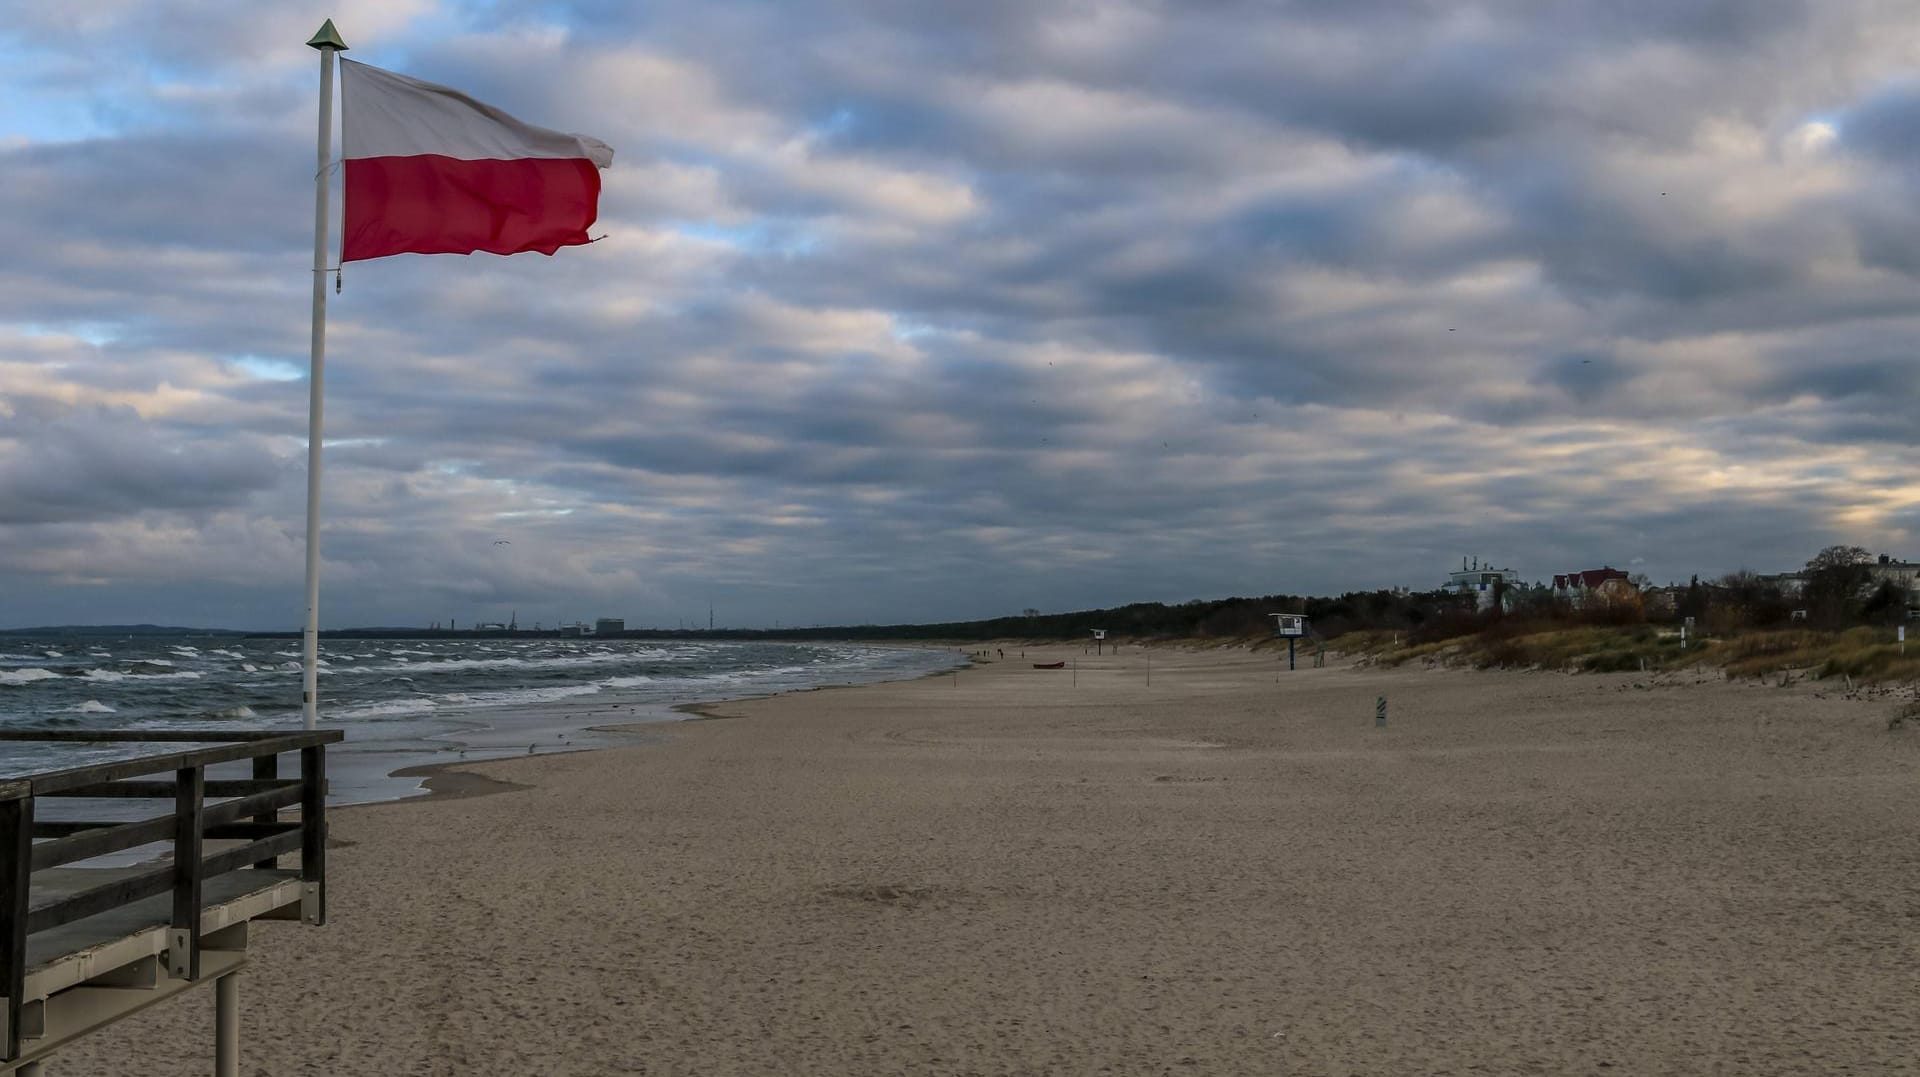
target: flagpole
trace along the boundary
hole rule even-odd
[[[310,354],[307,505],[306,510],[305,618],[303,649],[303,708],[305,729],[315,729],[318,717],[318,657],[319,523],[323,430],[323,396],[329,184],[332,142],[332,111],[335,53],[347,48],[329,18],[307,44],[322,53],[315,186],[315,223]]]

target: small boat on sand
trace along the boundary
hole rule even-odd
[[[1066,667],[1066,662],[1063,660],[1050,663],[1033,663],[1033,669],[1062,669]]]

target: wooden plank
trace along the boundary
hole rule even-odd
[[[96,829],[36,845],[32,849],[32,870],[38,871],[167,839],[174,834],[176,820],[171,815],[143,821],[114,825],[109,829]]]
[[[32,857],[33,870],[42,870],[153,842],[164,841],[175,834],[176,817],[169,815],[147,820],[131,822],[46,822],[34,824],[35,836],[61,839],[34,845]],[[248,817],[271,822],[276,819],[278,809],[298,803],[302,796],[301,783],[296,780],[268,782],[263,792],[203,809],[206,836],[222,836],[213,833],[214,827]],[[209,789],[226,783],[205,782]],[[162,783],[172,791],[175,783]]]
[[[257,821],[273,821],[277,819],[278,810],[301,803],[304,793],[301,783],[296,780],[289,780],[268,791],[210,806],[205,809],[204,816],[207,825],[237,821],[250,815]]]
[[[176,786],[174,870],[171,930],[169,937],[169,972],[177,978],[196,980],[200,973],[200,953],[198,924],[201,907],[202,874],[204,867],[202,855],[204,771],[197,767],[185,767],[176,772]]]
[[[36,819],[33,828],[33,837],[37,839],[61,838],[76,834],[99,830],[107,830],[137,822],[144,822],[150,820],[129,820],[125,819],[105,820],[52,820]],[[156,818],[171,819],[171,814]]]
[[[265,822],[247,821],[206,825],[204,837],[210,840],[222,840],[244,838],[249,840],[286,833],[298,833],[300,826],[299,821]],[[297,841],[288,850],[298,847]]]
[[[203,878],[213,878],[246,867],[257,858],[291,852],[302,845],[303,835],[298,827],[208,856],[203,863]]]
[[[82,890],[31,909],[27,917],[27,932],[31,935],[142,899],[167,892],[171,887],[174,876],[172,864],[155,867],[146,871],[117,877],[108,882]]]
[[[70,729],[16,729],[0,730],[0,741],[32,741],[98,743],[212,743],[286,741],[285,752],[320,743],[332,743],[342,739],[340,730],[314,730],[310,731],[205,729],[197,730],[92,730]]]
[[[20,1047],[28,924],[33,804],[31,796],[10,796],[0,799],[0,991],[6,996],[0,1019],[6,1027],[0,1030],[0,1062],[19,1057]]]
[[[174,798],[177,794],[176,782],[161,780],[121,780],[72,787],[43,795],[50,796],[108,799],[149,798]],[[277,789],[298,787],[296,780],[225,779],[204,781],[204,794],[210,797],[248,796]]]
[[[241,740],[185,751],[165,753],[124,760],[86,765],[36,774],[28,777],[35,795],[49,795],[77,787],[190,767],[201,767],[255,757],[271,750],[277,752],[299,747],[302,751],[341,740],[345,734],[338,730],[317,730],[270,740]],[[46,738],[0,736],[0,740],[29,740]]]

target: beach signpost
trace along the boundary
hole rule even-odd
[[[1108,631],[1104,629],[1092,629],[1092,637],[1096,644],[1096,654],[1102,653],[1105,639]]]
[[[1303,614],[1277,613],[1268,615],[1275,620],[1275,636],[1288,639],[1288,662],[1290,671],[1295,669],[1295,641],[1307,633],[1307,617]]]
[[[314,219],[315,223],[310,354],[303,698],[304,727],[314,729],[318,714],[318,586],[327,274],[331,271],[340,290],[340,264],[401,254],[555,253],[559,248],[593,242],[586,231],[596,219],[601,170],[611,166],[614,151],[600,140],[525,123],[458,90],[341,58],[341,102],[354,101],[353,123],[342,123],[343,223],[339,264],[329,267],[329,182],[332,171],[332,112],[336,55],[349,49],[329,18],[306,44],[321,53]]]

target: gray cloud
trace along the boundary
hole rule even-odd
[[[534,120],[604,136],[620,150],[602,208],[607,241],[550,258],[400,258],[350,265],[332,308],[328,389],[327,621],[351,623],[626,613],[634,623],[671,623],[711,597],[738,622],[936,619],[1147,598],[1432,583],[1462,551],[1539,575],[1640,557],[1655,578],[1792,565],[1831,540],[1916,553],[1911,338],[1920,219],[1906,175],[1919,95],[1892,16],[1869,3],[868,3],[710,5],[367,3],[337,16],[358,57],[466,88]],[[0,579],[11,621],[178,618],[288,627],[298,618],[313,66],[294,14],[211,12],[183,3],[127,5],[122,20],[40,16],[12,25],[14,113],[0,113],[0,524]],[[50,133],[68,113],[87,117],[75,138]]]

